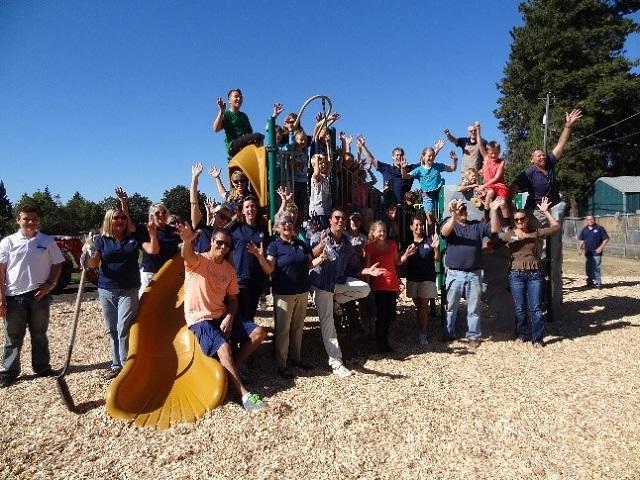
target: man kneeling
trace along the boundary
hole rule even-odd
[[[256,350],[266,337],[267,333],[265,329],[256,325],[252,320],[236,317],[239,288],[236,273],[233,266],[227,260],[232,243],[228,232],[222,229],[217,229],[213,232],[210,250],[204,253],[194,253],[192,242],[197,234],[187,225],[179,227],[182,243],[182,256],[185,262],[184,302],[185,316],[188,327],[195,335],[204,353],[211,357],[217,355],[220,362],[227,372],[229,380],[241,396],[243,408],[248,411],[260,410],[266,406],[257,394],[249,392],[241,380],[238,371],[251,354]],[[232,345],[241,345],[234,358]]]

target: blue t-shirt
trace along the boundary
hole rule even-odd
[[[352,256],[352,250],[351,239],[349,235],[343,233],[339,241],[336,241],[328,229],[329,235],[327,242],[328,247],[335,253],[335,260],[326,260],[319,266],[311,270],[310,275],[311,284],[315,287],[329,292],[333,292],[337,283],[346,283],[345,271]],[[321,232],[316,232],[311,239],[311,249],[320,243]]]
[[[454,221],[454,225],[453,230],[448,237],[445,237],[447,244],[447,249],[445,259],[446,266],[451,269],[467,271],[477,270],[481,268],[481,256],[482,242],[483,238],[491,236],[490,224],[473,220],[467,222],[464,226]],[[443,223],[449,219],[445,219]]]
[[[409,281],[419,282],[428,281],[435,281],[436,277],[434,255],[434,250],[429,239],[425,238],[420,242],[409,242],[407,246],[415,244],[418,249],[416,253],[408,258],[406,262],[406,279]]]
[[[598,256],[603,254],[594,252],[604,240],[609,238],[609,237],[604,227],[594,224],[591,230],[587,225],[583,228],[578,237],[578,239],[584,242],[584,251],[586,256]]]
[[[138,263],[138,251],[141,247],[141,242],[133,236],[126,235],[121,241],[114,238],[101,235],[98,235],[95,240],[96,249],[101,253],[101,261],[98,280],[98,287],[105,289],[124,289],[139,288],[141,284]]]
[[[308,292],[310,288],[309,273],[309,259],[310,249],[305,243],[296,238],[291,242],[286,241],[278,236],[273,242],[269,244],[266,254],[275,258],[275,268],[271,276],[273,294],[292,295]]]
[[[514,182],[520,190],[524,190],[528,192],[525,209],[530,210],[534,210],[543,197],[548,197],[552,205],[557,204],[560,200],[559,192],[556,180],[555,166],[558,160],[551,152],[546,156],[546,173],[537,169],[533,166],[529,167],[518,176]]]
[[[260,226],[252,226],[244,222],[237,222],[230,226],[228,230],[232,239],[233,247],[232,253],[240,287],[263,285],[266,278],[266,275],[262,269],[257,258],[247,250],[248,243],[252,242],[258,246],[262,242],[266,252],[269,241],[269,235],[264,228]]]
[[[429,168],[424,165],[421,165],[412,171],[411,175],[419,180],[421,189],[424,192],[431,192],[436,190],[442,186],[443,182],[440,172],[445,171],[446,165],[439,163],[435,163]]]
[[[406,193],[410,191],[413,183],[413,179],[406,179],[402,178],[401,169],[394,165],[378,161],[377,164],[377,170],[382,174],[384,183],[389,183],[389,186],[395,197],[395,201],[392,203],[402,203]],[[406,167],[405,171],[410,172],[421,165],[419,164],[411,164]]]
[[[156,273],[164,264],[168,260],[172,258],[177,253],[181,239],[176,228],[168,225],[163,229],[157,229],[157,234],[159,245],[159,253],[155,255],[151,255],[143,251],[141,266],[142,271],[147,272]],[[151,241],[146,225],[141,224],[136,226],[136,237],[141,244]]]

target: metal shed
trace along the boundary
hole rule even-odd
[[[582,205],[582,209],[585,213],[589,212],[597,216],[630,213],[640,213],[640,176],[621,176],[617,177],[601,177],[594,182],[583,198]]]

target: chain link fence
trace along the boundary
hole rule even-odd
[[[619,214],[621,215],[595,216],[596,223],[604,227],[609,236],[609,241],[605,249],[606,254],[620,256],[630,258],[640,258],[640,215],[636,214]],[[577,247],[578,242],[577,237],[580,232],[585,225],[584,218],[579,218],[565,217],[563,227],[563,244],[565,248]]]

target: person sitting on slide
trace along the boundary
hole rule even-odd
[[[248,411],[262,410],[267,404],[256,394],[249,391],[243,383],[238,373],[239,369],[264,340],[267,334],[265,329],[256,325],[252,320],[237,316],[239,287],[235,270],[228,260],[232,243],[229,234],[224,230],[218,229],[214,232],[210,251],[202,253],[194,252],[192,244],[197,234],[186,224],[178,227],[182,241],[181,253],[185,263],[184,300],[185,319],[190,330],[194,333],[204,354],[211,357],[217,356],[232,385],[241,397],[244,409]],[[234,357],[230,342],[242,344]]]
[[[264,141],[264,135],[258,133],[254,133],[248,117],[245,113],[240,111],[243,100],[241,89],[233,89],[228,92],[228,98],[229,110],[221,97],[217,98],[218,113],[213,122],[212,129],[216,133],[224,129],[225,135],[225,146],[230,159],[232,157],[246,146],[253,144],[258,146],[262,146]]]

